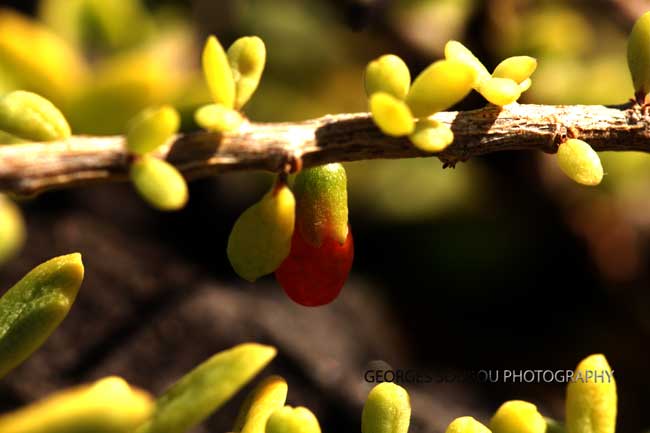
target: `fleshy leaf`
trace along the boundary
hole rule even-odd
[[[200,107],[195,113],[195,120],[198,125],[207,130],[217,132],[223,132],[236,131],[244,121],[244,119],[240,113],[221,104],[211,104]]]
[[[474,87],[478,86],[483,81],[489,78],[490,74],[486,67],[482,63],[473,53],[460,42],[451,40],[446,43],[444,50],[446,60],[454,60],[462,62],[472,68],[475,72],[475,78]]]
[[[445,149],[453,142],[454,136],[450,128],[445,124],[433,119],[421,119],[416,124],[415,130],[409,137],[410,141],[418,148],[427,152],[439,152]]]
[[[388,54],[382,56],[368,64],[365,71],[364,80],[365,89],[366,93],[369,97],[378,92],[386,93],[398,99],[403,100],[408,93],[410,85],[410,73],[407,66],[400,57],[392,54]]]
[[[627,50],[627,57],[628,65],[632,78],[636,94],[637,101],[644,104],[646,95],[650,92],[650,12],[646,12],[637,20],[629,36]]]
[[[149,155],[143,155],[136,160],[131,166],[130,173],[131,180],[135,188],[142,198],[152,206],[163,211],[171,211],[181,209],[187,203],[188,197],[188,188],[185,180],[175,167],[165,161]]]
[[[537,61],[535,58],[527,56],[514,56],[516,57],[511,57],[504,60],[496,67],[491,77],[500,78],[508,78],[520,84],[531,77],[537,67]]]
[[[149,417],[153,409],[153,400],[148,393],[131,387],[120,377],[107,377],[96,382],[57,393],[52,396],[11,413],[0,416],[0,430],[4,433],[76,433],[82,432],[103,433],[130,433]]]
[[[203,52],[202,61],[204,74],[214,102],[221,104],[229,108],[234,108],[236,92],[236,88],[235,83],[227,55],[219,41],[215,36],[210,36],[207,40]]]
[[[266,49],[263,41],[259,37],[253,36],[239,38],[228,49],[227,54],[235,83],[236,93],[234,108],[239,109],[243,107],[251,97],[257,88],[263,73],[266,61]]]
[[[410,134],[414,128],[414,119],[408,106],[403,101],[392,96],[387,93],[379,92],[374,94],[370,97],[369,104],[371,113],[374,122],[383,133],[390,136],[402,136]]]
[[[285,184],[277,184],[261,200],[242,213],[235,223],[228,240],[227,253],[231,264],[238,275],[251,282],[276,270],[288,255],[291,247],[291,238],[294,230],[295,218],[295,199],[290,189]]]
[[[26,233],[24,220],[17,206],[5,196],[0,193],[0,265],[15,255],[22,246],[24,242]]]
[[[65,318],[73,303],[83,279],[84,269],[80,254],[71,254],[52,259],[36,267],[4,294],[0,300],[0,377],[4,376],[38,349]],[[0,429],[4,433],[5,429]]]
[[[304,407],[299,407],[293,408],[288,405],[273,412],[269,418],[266,427],[265,433],[321,433],[320,426],[316,417],[310,410]]]
[[[521,94],[521,89],[515,81],[508,78],[490,78],[482,82],[482,83],[477,90],[486,100],[493,104],[500,106],[508,105],[517,101]]]
[[[134,117],[129,124],[127,134],[127,147],[130,152],[141,155],[151,152],[161,146],[177,132],[180,124],[180,116],[174,107],[165,104],[164,106],[147,108]]]
[[[276,351],[273,347],[250,343],[239,345],[215,355],[184,376],[157,399],[155,411],[152,417],[135,432],[138,433],[182,433],[189,430],[201,422],[225,403],[268,364],[275,357]]]
[[[468,416],[457,418],[450,423],[446,430],[446,433],[491,433],[490,429],[472,417]]]
[[[557,156],[558,163],[561,169],[569,178],[582,185],[593,186],[597,185],[602,181],[603,175],[603,168],[599,156],[588,143],[577,139],[570,139],[560,145],[558,149]]]
[[[489,425],[493,433],[546,433],[547,423],[543,416],[538,411],[535,405],[524,401],[514,400],[503,403],[492,418]]]
[[[456,60],[442,60],[435,62],[423,71],[415,80],[407,96],[406,101],[415,118],[427,117],[432,114],[447,109],[461,100],[470,92],[476,79],[476,73],[474,69],[466,64]]]
[[[282,378],[278,376],[271,376],[260,383],[249,395],[242,405],[239,414],[232,430],[235,433],[264,433],[267,421],[271,414],[276,410],[284,407],[286,400],[288,389],[286,381]]]
[[[566,425],[567,433],[614,433],[616,429],[617,403],[617,396],[616,385],[612,371],[605,357],[601,354],[596,354],[588,357],[581,361],[575,370],[572,380],[567,387],[566,408]]]
[[[406,390],[400,386],[389,382],[383,382],[372,389],[367,398],[362,414],[362,433],[407,433],[409,428],[411,412],[410,399]]]
[[[527,91],[531,86],[532,84],[532,80],[529,78],[519,83],[519,88],[521,93],[523,93]]]
[[[48,100],[34,93],[19,90],[11,92],[0,98],[0,130],[22,139],[37,141],[53,141],[68,138],[71,134],[70,127],[65,118],[58,108]]]
[[[315,246],[321,246],[326,238],[330,238],[343,245],[348,235],[348,212],[347,179],[344,167],[339,163],[332,163],[303,170],[296,176],[294,187],[297,202],[296,217],[296,226],[305,241]]]

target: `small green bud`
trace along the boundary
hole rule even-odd
[[[286,401],[288,387],[286,381],[282,378],[278,376],[271,376],[260,383],[249,395],[243,403],[236,421],[232,430],[235,433],[265,433],[266,424],[270,416],[274,411],[283,407]]]
[[[646,95],[650,92],[650,12],[646,12],[637,20],[629,36],[627,50],[627,59],[635,90],[635,94],[637,101],[644,104]]]
[[[48,100],[34,93],[19,90],[10,93],[0,98],[0,130],[22,139],[34,141],[52,141],[68,138],[71,134],[70,127],[62,113]]]
[[[446,430],[446,433],[491,433],[490,429],[472,417],[467,416],[463,417],[457,418],[450,423]]]
[[[566,433],[566,430],[563,424],[551,418],[547,417],[545,417],[546,424],[547,424],[545,433]]]
[[[489,78],[481,83],[477,90],[486,100],[495,105],[502,106],[508,105],[517,101],[521,94],[521,90],[518,84],[514,80],[507,78]]]
[[[261,78],[266,62],[266,49],[264,43],[259,37],[253,36],[239,38],[228,49],[227,54],[234,79],[236,88],[235,109],[241,109],[249,100],[257,88]]]
[[[504,60],[496,67],[492,75],[495,78],[508,78],[519,84],[530,78],[531,75],[533,74],[537,67],[537,61],[535,58],[527,56],[514,56],[516,57],[511,57]]]
[[[295,199],[289,187],[283,184],[277,184],[258,202],[242,213],[235,223],[228,240],[227,253],[231,264],[238,275],[251,282],[276,270],[289,254],[295,221]]]
[[[195,120],[198,125],[207,130],[217,132],[226,132],[238,130],[244,120],[241,114],[237,111],[220,104],[211,104],[200,107],[195,113]]]
[[[476,79],[476,73],[473,68],[456,60],[442,60],[435,62],[423,71],[415,80],[407,96],[406,101],[413,114],[417,118],[427,117],[432,114],[447,109],[461,100],[470,92]]]
[[[142,111],[129,122],[127,134],[127,149],[134,154],[142,155],[153,151],[162,145],[174,135],[178,130],[180,123],[180,117],[175,108],[169,105],[165,105],[160,107],[154,107],[148,108]]]
[[[409,428],[411,412],[410,399],[406,390],[400,386],[389,382],[383,382],[372,389],[368,396],[362,412],[362,433],[407,433]]]
[[[436,120],[430,119],[421,119],[416,124],[415,130],[409,137],[410,141],[418,148],[427,152],[440,152],[448,147],[453,142],[454,136],[450,128],[445,124]]]
[[[188,199],[188,189],[185,180],[175,167],[165,161],[149,155],[143,155],[136,160],[131,166],[130,173],[130,178],[139,195],[152,206],[163,211],[171,211],[180,209],[185,206]]]
[[[4,294],[0,300],[0,377],[2,377],[26,359],[41,346],[67,315],[75,299],[83,279],[84,269],[80,254],[71,254],[52,259],[36,267]]]
[[[320,426],[316,417],[310,410],[304,407],[299,407],[293,408],[289,406],[275,410],[269,418],[266,427],[265,433],[321,433]]]
[[[22,246],[24,242],[26,234],[25,225],[20,211],[16,205],[2,194],[0,194],[0,265],[14,256]]]
[[[532,80],[529,78],[519,83],[520,93],[524,93],[525,92],[530,88],[532,84]]]
[[[575,371],[572,380],[567,387],[566,410],[566,427],[567,433],[614,433],[616,429],[617,403],[617,393],[613,373],[605,357],[599,353],[588,357],[581,361]]]
[[[367,66],[365,71],[364,80],[366,94],[370,97],[375,93],[380,92],[386,93],[398,99],[403,100],[408,93],[411,79],[409,70],[407,66],[401,58],[392,54],[388,54],[370,62]]]
[[[545,433],[547,426],[546,420],[538,411],[536,406],[530,403],[523,401],[513,400],[515,401],[509,401],[501,405],[489,423],[490,428],[493,433]]]
[[[45,399],[13,412],[0,416],[0,430],[4,433],[79,433],[83,432],[104,433],[131,433],[151,415],[155,403],[148,393],[129,386],[121,377],[107,377],[94,383],[59,392]]]
[[[215,36],[210,36],[207,40],[203,52],[202,61],[204,74],[214,102],[221,104],[229,108],[234,108],[236,93],[236,88],[235,83],[227,55],[219,41]]]
[[[325,239],[330,238],[335,240],[342,245],[348,237],[348,211],[347,178],[344,167],[339,163],[332,163],[303,170],[296,176],[294,188],[298,205],[296,212],[297,227],[304,240],[319,248]]]
[[[253,343],[246,343],[218,353],[188,373],[175,383],[161,396],[157,399],[155,411],[152,417],[135,432],[137,433],[184,433],[198,424],[224,404],[266,366],[276,356],[276,349],[272,347]]]
[[[474,87],[478,86],[483,81],[491,77],[487,69],[477,57],[467,48],[460,42],[451,40],[446,43],[444,50],[446,60],[455,60],[463,63],[472,68],[475,72],[475,78]]]
[[[374,122],[377,126],[384,134],[397,137],[410,134],[414,128],[414,119],[408,106],[401,100],[394,97],[387,93],[377,92],[372,95],[369,100],[370,111]]]
[[[570,139],[560,145],[558,149],[557,156],[558,163],[562,171],[571,179],[580,184],[591,186],[597,185],[602,181],[603,175],[603,168],[599,156],[588,143],[577,139]]]

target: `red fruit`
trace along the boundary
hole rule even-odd
[[[304,306],[320,306],[332,302],[339,294],[348,276],[352,266],[354,251],[351,229],[348,233],[345,243],[341,244],[329,237],[325,238],[321,246],[317,247],[305,241],[300,233],[300,230],[294,230],[290,254],[275,272],[276,279],[284,289],[287,295],[295,302]]]

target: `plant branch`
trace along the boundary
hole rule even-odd
[[[434,118],[450,125],[455,135],[455,142],[441,153],[433,155],[422,152],[413,146],[406,137],[394,138],[383,135],[375,126],[367,113],[331,115],[298,123],[248,123],[237,133],[223,134],[201,132],[179,135],[158,150],[158,155],[173,164],[188,178],[202,177],[235,170],[263,170],[275,172],[333,162],[375,159],[391,159],[436,156],[449,166],[472,157],[499,151],[520,150],[539,150],[553,154],[567,131],[586,141],[599,151],[637,151],[650,152],[650,118],[639,109],[626,107],[521,105],[514,104],[502,109],[491,105],[474,111],[437,113]],[[74,136],[64,141],[0,146],[0,190],[27,196],[51,189],[69,187],[95,182],[126,180],[132,158],[126,150],[123,136],[98,137]]]

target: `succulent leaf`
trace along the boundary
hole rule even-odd
[[[366,68],[364,78],[365,89],[366,93],[369,97],[378,92],[387,93],[395,98],[403,100],[408,93],[411,79],[409,70],[407,66],[401,58],[392,54],[386,54],[370,62]]]

